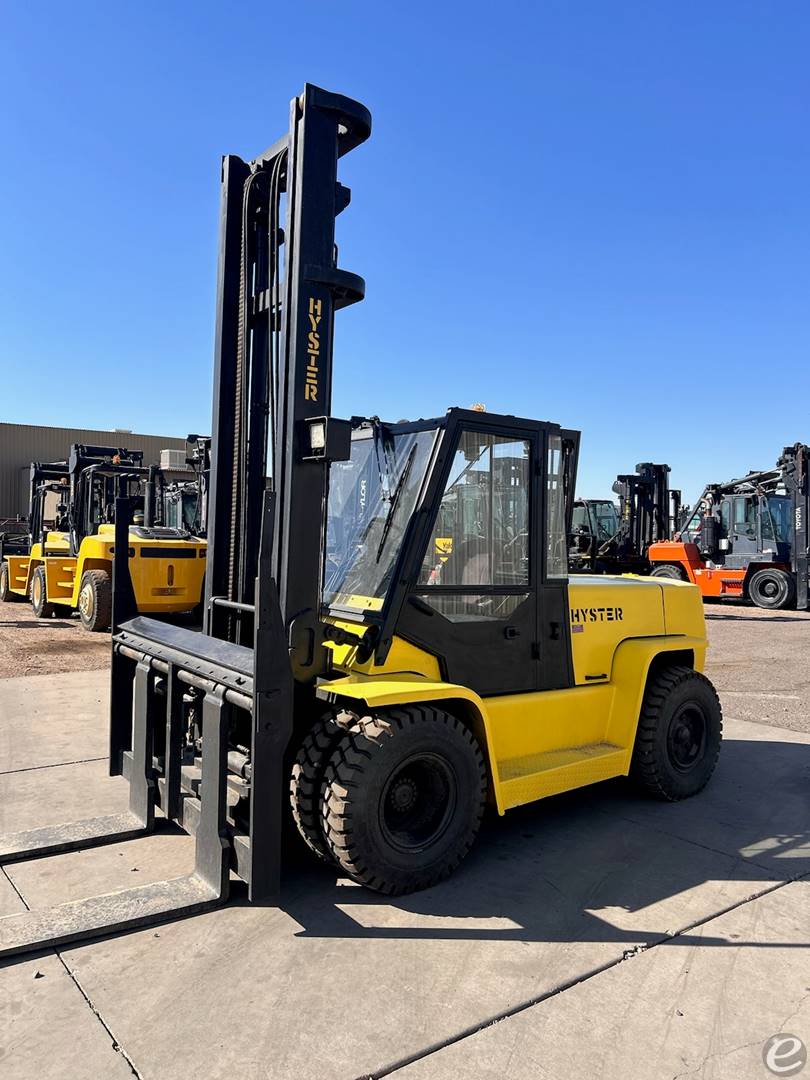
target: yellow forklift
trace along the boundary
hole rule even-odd
[[[171,614],[191,611],[200,605],[205,572],[206,542],[181,528],[166,528],[154,523],[157,468],[144,468],[142,452],[113,447],[73,444],[63,474],[32,487],[29,548],[24,554],[6,554],[2,561],[0,599],[29,597],[34,615],[41,619],[78,609],[81,625],[88,631],[109,630],[112,610],[112,577],[116,500],[124,500],[132,517],[128,546],[132,560],[132,577],[138,611],[151,614]],[[60,520],[54,530],[44,529],[46,500],[55,492],[63,496]]]
[[[701,597],[691,584],[665,580],[568,576],[566,541],[579,435],[555,423],[455,408],[435,419],[388,423],[373,418],[336,419],[330,411],[335,311],[364,298],[364,281],[337,265],[333,226],[351,194],[337,179],[337,162],[370,136],[371,116],[360,103],[309,85],[291,103],[290,130],[250,163],[232,155],[223,160],[205,616],[202,633],[137,614],[126,498],[116,506],[109,772],[129,779],[129,812],[0,837],[0,861],[21,860],[144,835],[168,819],[197,838],[192,874],[0,919],[0,956],[21,953],[198,912],[226,900],[233,871],[254,903],[278,900],[292,830],[283,827],[290,814],[307,847],[336,871],[377,892],[394,895],[432,886],[456,870],[474,841],[487,806],[497,812],[627,773],[645,792],[669,801],[695,795],[709,781],[718,758],[723,720],[717,694],[702,672],[707,644]]]
[[[28,518],[23,525],[0,534],[0,602],[25,601],[30,595],[28,570],[33,552],[35,560],[44,554],[65,556],[69,550],[67,515],[67,499],[69,491],[68,465],[67,460],[49,463],[33,462],[30,467]]]

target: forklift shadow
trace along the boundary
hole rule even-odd
[[[56,627],[71,627],[78,626],[78,622],[67,618],[54,618],[52,619],[34,619],[15,621],[17,620],[0,620],[0,628],[23,629],[46,629]]]
[[[689,930],[752,896],[810,872],[810,744],[728,739],[712,783],[702,794],[681,803],[660,803],[636,793],[627,780],[611,781],[510,811],[505,818],[489,817],[470,856],[447,882],[415,895],[391,898],[369,892],[324,867],[302,862],[286,874],[282,907],[301,927],[298,937],[543,942],[625,942],[636,948],[670,938],[677,944],[738,945],[703,929],[692,935]]]

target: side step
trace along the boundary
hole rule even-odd
[[[505,806],[509,808],[601,781],[626,774],[629,767],[631,751],[611,743],[599,742],[574,747],[554,750],[502,760],[497,764]]]

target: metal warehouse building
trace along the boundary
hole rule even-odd
[[[161,451],[168,449],[185,452],[185,438],[180,438],[134,433],[122,430],[109,431],[64,428],[8,423],[0,423],[0,520],[28,515],[28,486],[29,468],[32,461],[51,461],[64,460],[68,455],[71,443],[93,444],[144,451],[144,465],[160,463]]]

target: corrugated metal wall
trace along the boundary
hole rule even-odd
[[[32,461],[45,461],[62,460],[68,455],[71,443],[83,443],[113,446],[144,452],[144,465],[160,464],[160,451],[166,449],[185,450],[185,438],[180,438],[124,432],[61,428],[7,423],[0,423],[0,519],[28,514],[27,470]]]

